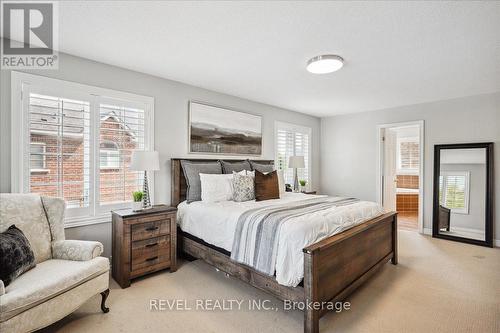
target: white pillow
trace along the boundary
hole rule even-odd
[[[228,201],[232,200],[233,194],[233,187],[232,183],[233,175],[231,174],[204,174],[200,173],[201,191],[201,200],[204,202],[211,202]]]

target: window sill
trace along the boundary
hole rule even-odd
[[[102,215],[89,217],[88,216],[84,217],[66,217],[64,223],[64,228],[70,228],[86,226],[111,222],[111,213],[107,213]]]

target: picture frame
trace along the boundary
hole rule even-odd
[[[239,111],[211,104],[195,101],[189,101],[189,108],[188,135],[189,139],[188,150],[190,154],[220,155],[231,156],[262,156],[262,116]]]

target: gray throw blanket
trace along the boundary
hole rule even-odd
[[[252,267],[257,270],[270,276],[274,275],[280,229],[282,224],[290,219],[330,208],[349,205],[359,201],[359,199],[351,198],[339,198],[323,197],[318,198],[285,203],[272,206],[262,207],[249,210],[243,213],[239,218],[236,228],[234,240],[231,254],[231,258],[236,261]]]

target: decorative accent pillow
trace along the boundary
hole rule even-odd
[[[243,175],[239,173],[233,172],[233,200],[237,202],[241,202],[253,200],[255,199],[255,191],[254,176],[250,175]]]
[[[255,172],[255,195],[256,201],[260,201],[274,199],[279,199],[280,197],[278,176],[277,171],[270,172],[265,174],[257,170]]]
[[[27,238],[26,237],[23,232],[14,225],[11,225],[8,229],[0,234],[0,280],[3,281],[5,288],[20,275],[36,266],[34,253]]]
[[[214,202],[227,201],[232,200],[233,196],[233,174],[206,174],[200,173],[201,191],[201,200],[204,202]]]
[[[261,172],[262,173],[266,173],[274,171],[274,166],[271,164],[262,164],[251,161],[250,162],[253,170],[257,170]]]
[[[186,180],[187,185],[186,196],[186,200],[188,204],[195,201],[201,201],[201,190],[200,173],[207,174],[221,174],[222,172],[221,164],[218,162],[194,162],[183,160],[182,159],[181,164]]]
[[[224,174],[231,174],[234,172],[239,172],[243,170],[251,171],[252,169],[250,164],[248,160],[244,161],[236,162],[230,162],[221,160],[222,169]]]

